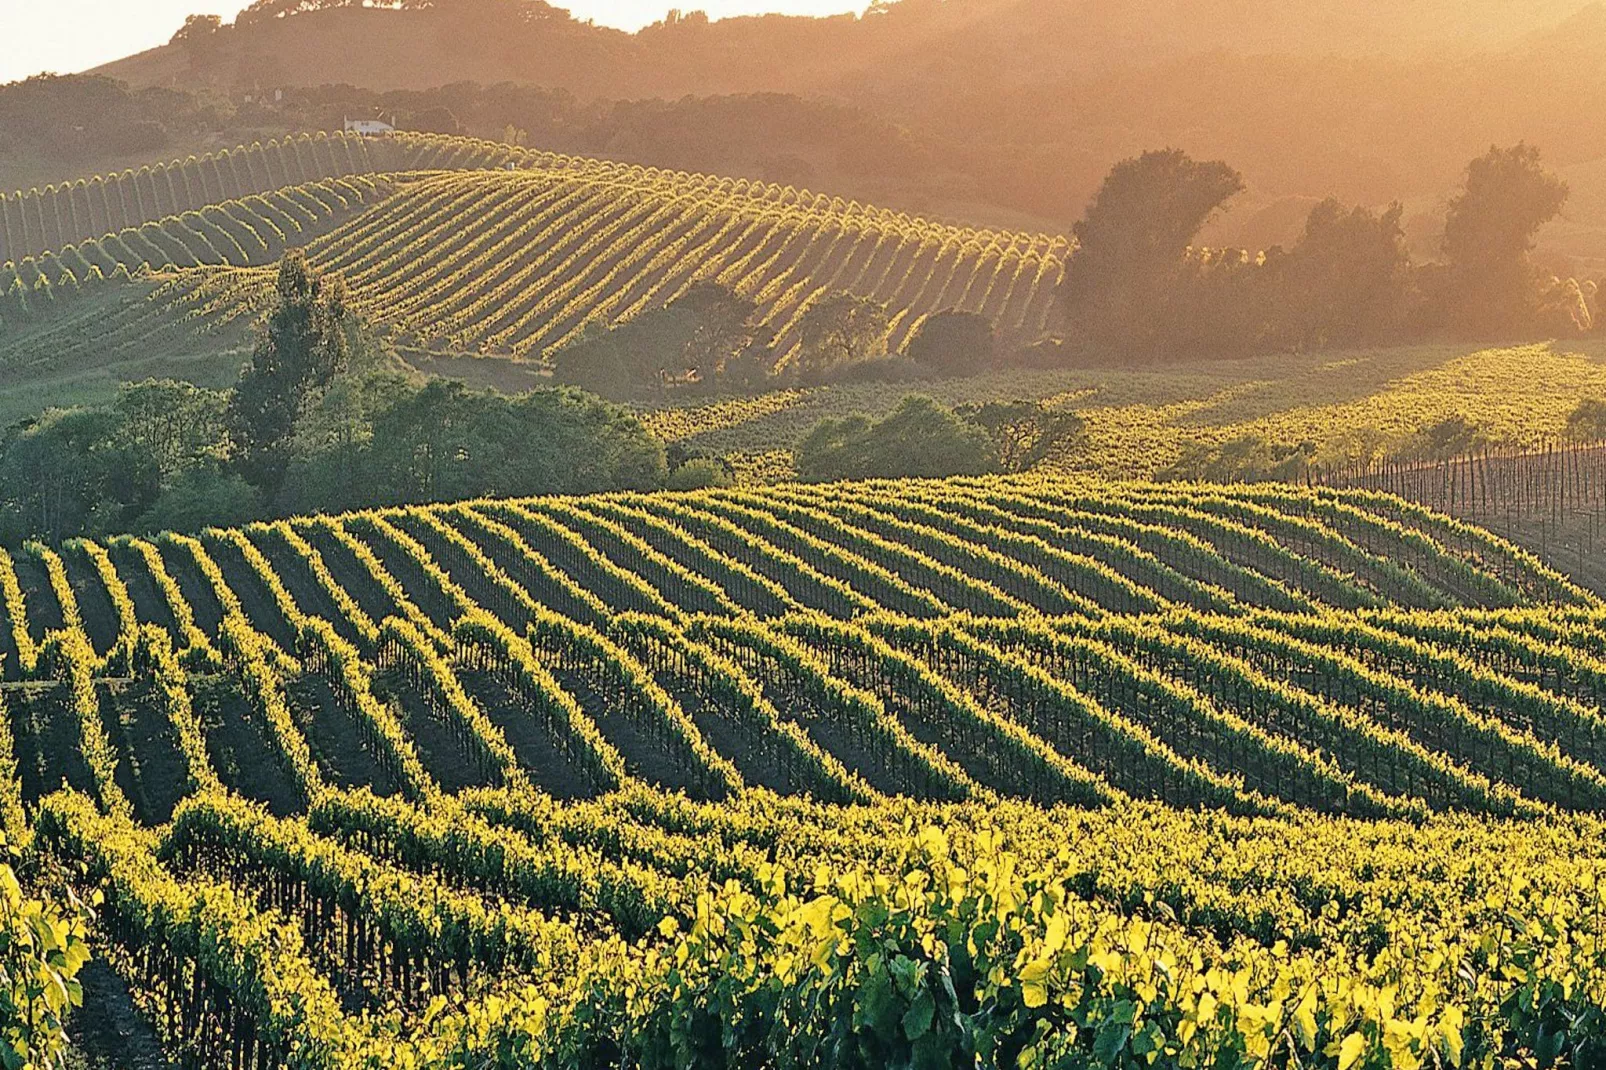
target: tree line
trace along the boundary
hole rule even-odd
[[[629,410],[568,386],[511,396],[403,373],[350,307],[339,275],[317,275],[297,250],[279,263],[274,301],[249,360],[232,390],[215,390],[167,379],[128,384],[106,405],[52,409],[12,427],[0,441],[0,540],[13,543],[25,538],[167,529],[190,530],[277,515],[474,497],[653,489],[720,481],[723,472],[681,456],[673,473],[664,447]]]
[[[1255,251],[1199,246],[1199,233],[1245,186],[1241,175],[1222,161],[1197,161],[1181,150],[1152,151],[1117,164],[1072,231],[1076,242],[1055,295],[1059,337],[1022,349],[999,346],[992,323],[977,313],[949,308],[925,317],[900,353],[888,350],[889,310],[870,298],[844,291],[823,292],[801,313],[795,349],[780,354],[755,302],[714,282],[699,283],[673,302],[613,328],[599,326],[551,357],[556,378],[620,398],[685,389],[737,393],[856,380],[908,381],[983,372],[1010,365],[1046,367],[1135,360],[1172,360],[1442,339],[1500,339],[1574,336],[1606,328],[1597,282],[1557,278],[1538,268],[1532,256],[1536,235],[1566,205],[1568,185],[1545,168],[1536,147],[1494,147],[1468,165],[1463,187],[1448,205],[1440,258],[1417,264],[1406,241],[1399,203],[1379,210],[1328,199],[1313,207],[1293,247]]]
[[[1463,188],[1449,201],[1439,259],[1415,264],[1406,242],[1399,203],[1379,211],[1328,199],[1311,210],[1300,239],[1291,247],[1259,251],[1204,248],[1195,243],[1201,230],[1245,186],[1239,173],[1222,161],[1196,161],[1180,150],[1153,151],[1117,164],[1073,230],[1077,243],[1057,295],[1068,352],[1120,359],[1231,355],[1439,338],[1492,339],[1580,334],[1605,325],[1594,280],[1557,279],[1539,269],[1532,258],[1537,232],[1560,214],[1568,196],[1568,185],[1543,166],[1538,148],[1524,143],[1492,148],[1467,166]]]
[[[0,175],[8,179],[28,161],[67,172],[106,158],[161,152],[175,139],[199,135],[225,122],[226,107],[205,96],[180,89],[160,88],[130,89],[127,85],[99,75],[42,75],[0,86]]]
[[[1041,462],[1079,446],[1086,424],[1075,411],[1048,408],[1036,401],[993,401],[947,408],[926,395],[910,394],[879,420],[863,414],[820,420],[795,448],[794,461],[799,478],[810,481],[886,478],[932,478],[1025,472]]]
[[[890,318],[886,304],[845,290],[826,291],[815,298],[799,314],[796,351],[781,352],[773,325],[763,322],[757,302],[720,283],[703,280],[670,302],[614,326],[597,325],[549,357],[555,379],[611,397],[630,400],[667,392],[752,393],[792,386],[814,386],[853,381],[911,381],[982,372],[1007,363],[1010,354],[999,346],[992,321],[977,313],[947,308],[924,318],[900,353],[889,349]]]

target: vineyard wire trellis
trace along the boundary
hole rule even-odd
[[[1519,525],[1535,524],[1542,557],[1564,527],[1579,538],[1579,555],[1593,557],[1597,542],[1606,538],[1606,442],[1552,441],[1536,448],[1492,447],[1446,459],[1425,461],[1381,460],[1363,464],[1308,467],[1306,483],[1311,486],[1383,492],[1479,524],[1503,525],[1508,531]]]

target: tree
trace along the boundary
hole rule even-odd
[[[992,441],[981,427],[962,418],[925,396],[907,395],[891,413],[877,422],[861,415],[820,421],[805,437],[794,454],[798,473],[805,480],[959,476],[983,474],[997,470],[998,461]]]
[[[448,108],[443,105],[436,105],[414,113],[408,118],[408,126],[416,131],[449,135],[455,135],[461,132],[462,126],[455,114]]]
[[[434,378],[421,386],[408,384],[391,395],[388,404],[372,415],[362,441],[355,447],[337,444],[297,462],[282,495],[284,503],[303,510],[333,510],[479,497],[659,489],[667,472],[664,447],[647,432],[633,412],[573,388],[541,389],[513,398],[491,391],[473,391],[460,382]]]
[[[885,305],[846,291],[834,291],[815,299],[804,311],[799,322],[800,348],[797,371],[805,382],[824,382],[835,371],[883,354],[889,324]]]
[[[677,300],[608,329],[597,325],[551,356],[553,374],[560,381],[613,397],[626,397],[673,386],[711,387],[725,376],[728,368],[763,345],[768,336],[754,320],[757,304],[714,282],[706,281],[692,285]],[[736,369],[744,378],[751,369]]]
[[[1181,150],[1151,151],[1115,165],[1082,218],[1072,229],[1077,245],[1057,294],[1060,312],[1068,326],[1094,342],[1128,348],[1148,346],[1148,328],[1158,305],[1166,301],[1183,266],[1183,257],[1203,225],[1232,197],[1245,188],[1240,174],[1222,162],[1196,162]]]
[[[1085,421],[1074,411],[1047,408],[1039,401],[1020,400],[1009,402],[990,402],[956,408],[955,414],[982,428],[990,438],[1002,469],[1008,472],[1026,472],[1049,457],[1063,450],[1081,437],[1085,429]]]
[[[122,387],[115,401],[103,406],[50,410],[11,429],[0,446],[0,536],[18,539],[34,537],[53,539],[148,528],[161,513],[160,501],[174,483],[203,472],[216,473],[224,459],[226,393],[172,381],[150,380]]]
[[[1302,236],[1290,254],[1269,265],[1278,278],[1274,306],[1283,310],[1285,321],[1281,341],[1296,346],[1322,346],[1390,338],[1400,331],[1410,307],[1413,279],[1410,256],[1402,225],[1403,207],[1397,202],[1380,214],[1361,207],[1347,208],[1331,197],[1311,210]]]
[[[1532,324],[1540,331],[1548,335],[1560,337],[1588,334],[1594,325],[1594,315],[1586,288],[1575,278],[1562,279],[1554,276],[1546,278],[1536,275],[1537,283]]]
[[[1539,279],[1530,258],[1537,232],[1559,214],[1569,195],[1567,184],[1542,166],[1538,148],[1521,143],[1506,149],[1495,147],[1468,165],[1464,188],[1448,205],[1443,243],[1447,292],[1441,295],[1441,310],[1447,324],[1459,331],[1477,334],[1506,332],[1531,325],[1537,308]]]
[[[475,395],[461,382],[436,379],[404,397],[375,418],[369,452],[371,462],[358,484],[379,492],[382,503],[448,500],[458,486],[483,484],[494,479],[488,469],[491,463],[483,433],[474,427],[478,417]]]
[[[1606,398],[1588,398],[1581,401],[1569,415],[1566,425],[1565,434],[1568,441],[1589,443],[1606,441]]]
[[[183,470],[162,492],[150,508],[129,526],[133,531],[158,531],[197,532],[209,527],[237,526],[262,518],[262,507],[255,491],[237,474],[214,467],[201,466]]]
[[[224,392],[205,389],[183,381],[149,379],[138,384],[123,384],[112,408],[120,422],[116,437],[123,445],[150,458],[159,479],[165,483],[180,472],[205,461],[221,461],[220,445],[226,439],[228,395]]]
[[[734,484],[735,476],[729,463],[717,458],[698,457],[690,459],[670,470],[666,484],[668,490],[687,491],[715,487],[727,487]]]
[[[1307,477],[1310,464],[1316,452],[1316,443],[1306,441],[1292,445],[1271,442],[1261,435],[1252,434],[1238,437],[1219,444],[1196,442],[1185,444],[1177,461],[1159,472],[1157,477],[1163,480],[1187,480],[1223,483],[1275,481],[1280,482],[1299,482]]]
[[[392,371],[371,371],[365,374],[348,374],[335,379],[297,423],[294,452],[297,461],[277,503],[281,510],[291,512],[343,507],[345,503],[374,502],[371,472],[365,454],[374,437],[373,422],[385,411],[417,391],[419,385]]]
[[[468,488],[473,495],[504,493],[511,495],[572,494],[627,490],[650,490],[663,486],[666,470],[663,445],[646,430],[634,410],[607,403],[597,396],[570,389],[533,390],[507,402],[506,421],[496,424],[502,436],[487,435],[494,449],[500,447],[500,469],[506,476],[484,487]]]
[[[345,369],[349,361],[349,313],[342,283],[315,275],[300,250],[290,250],[281,261],[276,284],[276,304],[236,388],[229,410],[237,466],[243,478],[271,498],[276,494],[290,465],[295,427],[309,400]]]
[[[1488,440],[1481,428],[1460,414],[1455,414],[1419,429],[1404,451],[1409,459],[1437,461],[1451,459],[1476,452],[1488,444]]]
[[[756,303],[713,281],[703,281],[695,284],[668,306],[669,310],[686,313],[688,334],[682,348],[684,368],[701,382],[711,384],[724,373],[728,363],[746,350],[754,341]]]
[[[774,348],[775,328],[759,323],[754,323],[750,337],[742,348],[727,359],[721,370],[718,382],[724,388],[742,391],[766,390],[776,372],[777,355]]]
[[[917,364],[944,375],[974,374],[990,368],[994,362],[996,345],[992,320],[978,313],[955,310],[947,310],[932,314],[922,322],[906,349],[907,356]]]
[[[187,16],[179,30],[175,32],[170,40],[169,45],[191,46],[207,41],[222,29],[222,18],[217,15],[192,14]]]
[[[1163,294],[1154,301],[1148,322],[1135,325],[1127,347],[1139,346],[1144,354],[1234,355],[1265,350],[1279,345],[1278,325],[1285,317],[1276,289],[1280,263],[1287,257],[1276,250],[1265,256],[1256,256],[1243,249],[1193,248],[1185,255]]]
[[[118,530],[149,507],[161,491],[158,468],[150,456],[120,442],[120,420],[110,409],[53,409],[9,432],[0,455],[0,499],[6,518],[0,532],[8,540],[39,536],[55,541],[81,534]]]
[[[222,40],[223,23],[219,15],[188,15],[183,24],[170,40],[169,45],[180,47],[187,56],[190,67],[198,72],[212,65],[218,57]]]
[[[661,390],[667,383],[682,381],[686,375],[687,350],[695,332],[695,316],[687,309],[658,308],[609,329],[598,324],[587,329],[580,338],[556,351],[550,358],[555,380],[613,398],[627,398]]]

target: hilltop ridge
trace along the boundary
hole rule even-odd
[[[1059,0],[904,0],[855,16],[812,19],[771,15],[707,21],[690,14],[628,34],[552,14],[521,20],[519,2],[476,2],[402,11],[330,6],[244,24],[196,44],[164,47],[99,69],[132,84],[235,93],[262,86],[296,94],[342,82],[360,92],[426,92],[452,84],[539,86],[570,102],[674,101],[691,112],[601,124],[594,145],[569,145],[575,121],[552,101],[499,112],[493,123],[464,131],[498,139],[509,124],[545,142],[654,165],[728,171],[810,185],[812,176],[926,213],[972,212],[990,221],[1027,217],[1063,225],[1074,219],[1112,163],[1147,148],[1174,145],[1198,157],[1227,158],[1244,173],[1249,192],[1209,235],[1212,245],[1290,244],[1298,227],[1265,225],[1282,207],[1328,196],[1379,207],[1399,198],[1412,210],[1408,231],[1421,254],[1436,252],[1444,192],[1456,185],[1466,160],[1493,143],[1540,143],[1554,166],[1583,175],[1604,156],[1606,73],[1596,60],[1606,37],[1598,7],[1578,0],[1382,3],[1336,0],[1296,5],[1251,2],[1099,4]],[[1591,204],[1552,226],[1541,243],[1562,276],[1606,265],[1606,209]],[[726,94],[787,94],[804,114],[777,127],[774,111],[690,107]],[[841,137],[814,138],[810,126],[841,126]],[[654,137],[658,121],[684,136]],[[704,127],[720,130],[717,140],[695,136]]]

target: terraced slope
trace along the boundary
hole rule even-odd
[[[114,216],[42,208],[41,194],[10,210],[21,218],[64,218],[33,242],[13,243],[30,252],[0,270],[0,290],[14,299],[0,317],[25,329],[0,332],[0,359],[77,346],[83,360],[103,359],[170,333],[215,332],[254,314],[272,278],[261,266],[287,244],[307,244],[318,267],[345,275],[356,305],[409,345],[539,359],[594,326],[609,326],[668,302],[698,280],[718,280],[755,300],[783,355],[797,346],[799,315],[813,297],[832,289],[850,290],[887,303],[893,321],[888,343],[899,348],[933,310],[963,308],[988,314],[1006,342],[1032,342],[1044,334],[1067,246],[1065,238],[946,226],[789,187],[560,156],[465,140],[407,135],[371,144],[330,144],[319,152],[292,140],[290,157],[319,160],[329,176],[189,208],[191,198],[142,196],[138,205]],[[117,265],[161,271],[164,282],[112,318],[70,300],[81,284],[113,274]],[[321,169],[282,163],[265,175],[291,180]],[[92,338],[83,338],[83,317],[104,321]],[[232,194],[261,182],[213,183]],[[77,243],[44,244],[73,234]],[[186,189],[211,188],[197,178]]]
[[[197,630],[215,638],[220,620],[243,597],[262,607],[244,614],[257,630],[286,635],[304,615],[366,623],[398,612],[444,632],[467,607],[504,613],[550,611],[593,625],[630,612],[678,620],[695,615],[767,619],[808,611],[842,620],[887,613],[928,620],[960,614],[997,619],[1191,611],[1230,615],[1258,609],[1297,613],[1376,609],[1490,609],[1599,603],[1525,551],[1466,524],[1384,495],[1281,487],[1112,484],[1046,478],[894,482],[663,494],[485,501],[292,520],[155,541],[118,540],[106,551],[90,542],[72,542],[59,553],[34,544],[15,555],[19,601],[6,603],[11,633],[41,637],[80,614],[106,648],[116,642],[126,614],[105,581],[120,570],[146,595],[145,617],[170,629],[181,646],[193,645],[192,633],[156,611],[208,618]]]
[[[366,175],[347,178],[324,179],[228,201],[122,229],[7,266],[5,290],[22,289],[29,299],[49,301],[67,297],[74,285],[147,271],[223,265],[239,267],[271,263],[288,247],[302,245],[390,191],[389,184]],[[53,292],[64,285],[68,292]]]
[[[322,181],[227,203],[70,246],[61,253],[23,262],[0,299],[0,376],[26,379],[50,371],[96,370],[138,360],[179,358],[187,354],[239,347],[249,342],[250,330],[272,293],[269,272],[246,267],[271,264],[288,247],[302,245],[383,196],[390,186],[384,179],[358,177]]]

